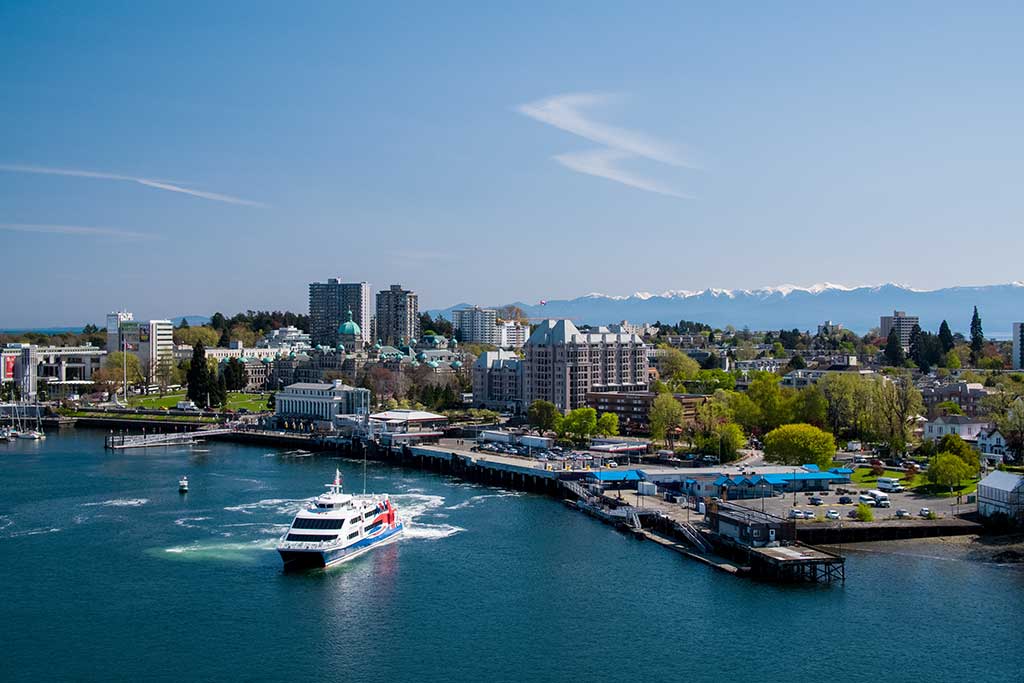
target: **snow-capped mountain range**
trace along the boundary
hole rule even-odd
[[[1013,322],[1024,321],[1024,281],[1009,284],[953,287],[926,291],[895,283],[868,286],[848,286],[825,282],[806,287],[789,284],[755,289],[670,290],[657,294],[642,291],[626,296],[591,293],[575,298],[530,303],[514,302],[530,318],[567,317],[580,324],[605,324],[625,319],[634,322],[694,320],[717,326],[731,324],[738,328],[766,329],[795,328],[814,331],[824,320],[832,320],[860,333],[879,325],[879,317],[900,309],[920,317],[923,329],[935,330],[944,318],[955,331],[967,332],[973,306],[978,305],[986,335],[1004,338],[1009,336]],[[440,313],[450,318],[452,310],[466,305],[461,304],[430,313]]]

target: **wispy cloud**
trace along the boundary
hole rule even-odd
[[[95,227],[64,225],[5,223],[0,223],[0,231],[68,235],[76,236],[116,238],[130,240],[152,240],[163,239],[160,236],[141,232],[102,227]]]
[[[646,179],[617,167],[614,162],[631,157],[629,153],[614,149],[603,149],[586,152],[556,155],[554,159],[569,169],[582,173],[604,178],[611,180],[639,189],[682,199],[694,198],[693,196],[675,190],[658,182]]]
[[[266,207],[264,203],[223,194],[204,191],[190,188],[181,183],[158,179],[76,169],[70,169],[13,164],[0,164],[0,171],[76,177],[120,181],[137,183],[152,188],[189,195],[210,200],[240,205],[258,207]]]
[[[646,179],[618,167],[617,163],[629,159],[642,158],[677,167],[694,168],[699,167],[681,147],[659,140],[644,133],[601,123],[588,117],[583,110],[608,103],[614,99],[611,95],[595,93],[575,93],[555,96],[518,106],[517,110],[528,117],[605,146],[605,149],[557,155],[554,159],[571,170],[608,179],[639,189],[680,198],[690,198],[690,195],[674,190],[656,181]]]

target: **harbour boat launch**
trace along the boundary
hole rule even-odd
[[[287,532],[278,543],[277,549],[287,570],[336,565],[354,558],[377,546],[389,543],[397,539],[404,530],[404,524],[387,494],[353,495],[343,492],[340,472],[336,470],[334,482],[327,485],[328,491],[313,500],[309,506],[299,511]]]

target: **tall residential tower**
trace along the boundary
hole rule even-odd
[[[402,341],[408,343],[410,339],[419,337],[419,319],[418,296],[415,292],[403,289],[401,285],[391,285],[389,289],[379,291],[376,300],[376,325],[375,330],[377,338],[384,344],[396,344]]]
[[[336,347],[339,342],[338,327],[347,320],[347,312],[352,311],[353,320],[361,330],[361,343],[371,343],[371,310],[370,287],[367,282],[351,283],[343,283],[337,278],[330,278],[324,283],[310,283],[309,289],[310,341],[312,345],[322,345]]]

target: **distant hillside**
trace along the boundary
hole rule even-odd
[[[986,336],[1009,338],[1013,322],[1024,321],[1024,283],[1016,282],[1010,284],[947,288],[925,291],[891,283],[876,286],[848,287],[828,283],[805,288],[787,285],[750,290],[707,289],[699,291],[669,291],[659,294],[639,292],[629,296],[612,296],[594,293],[571,299],[551,300],[544,305],[515,302],[529,318],[567,317],[578,323],[605,324],[625,319],[635,322],[676,322],[683,319],[703,322],[719,327],[731,324],[738,328],[766,329],[793,328],[812,330],[828,318],[861,334],[879,325],[879,317],[900,309],[920,317],[922,328],[936,330],[944,318],[954,331],[967,333],[973,306],[978,305]],[[430,312],[450,318],[455,306]]]

